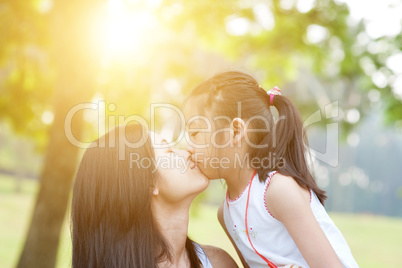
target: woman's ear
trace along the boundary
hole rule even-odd
[[[240,118],[234,118],[231,123],[230,128],[230,132],[231,136],[230,138],[232,147],[233,146],[238,145],[236,146],[241,147],[241,141],[245,136],[247,132],[247,128],[245,122]]]

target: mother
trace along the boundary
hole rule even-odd
[[[142,268],[167,267],[237,267],[232,258],[223,250],[210,246],[201,246],[189,239],[187,235],[189,216],[189,208],[192,200],[208,186],[208,180],[191,161],[189,155],[186,151],[157,146],[165,142],[156,134],[154,140],[149,139],[149,133],[139,123],[116,128],[96,141],[86,150],[79,168],[73,189],[72,212],[73,267],[138,267]]]

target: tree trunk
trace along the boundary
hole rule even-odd
[[[60,106],[57,107],[54,124],[51,129],[49,142],[43,170],[40,183],[40,189],[38,193],[30,227],[18,265],[18,267],[55,267],[60,234],[61,229],[66,211],[72,182],[76,166],[79,148],[69,143],[64,132],[64,120],[66,113],[70,107],[68,103],[62,104],[59,101]],[[78,139],[82,126],[82,116],[76,115],[75,135]]]
[[[91,34],[89,26],[93,13],[96,8],[94,0],[88,1],[71,0],[67,1],[54,1],[54,5],[50,19],[50,38],[52,47],[51,57],[55,65],[57,75],[54,102],[54,121],[49,133],[49,141],[40,182],[40,187],[37,197],[30,225],[24,246],[17,267],[35,267],[46,268],[55,267],[59,241],[60,233],[68,204],[70,191],[78,160],[79,148],[70,143],[66,136],[64,126],[66,115],[73,106],[83,102],[87,102],[93,93],[94,71],[97,65],[91,52],[94,48],[88,38]],[[83,125],[82,111],[73,117],[72,132],[78,141],[82,135]]]

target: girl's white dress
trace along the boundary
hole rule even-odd
[[[259,181],[257,173],[252,181],[249,198],[248,215],[248,228],[250,239],[254,247],[259,253],[277,266],[283,266],[289,264],[296,264],[303,267],[309,267],[286,228],[281,222],[273,217],[268,210],[265,204],[265,195],[269,182],[276,171],[270,173],[265,183]],[[229,200],[227,194],[223,212],[224,220],[227,229],[249,266],[254,268],[261,267],[268,267],[267,263],[257,254],[251,245],[246,234],[245,223],[245,214],[248,192],[250,183],[242,194],[234,200]],[[350,268],[358,266],[353,257],[350,249],[342,234],[328,215],[326,211],[313,191],[310,190],[311,197],[310,206],[315,217],[344,266]]]

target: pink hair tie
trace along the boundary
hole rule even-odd
[[[270,96],[270,105],[273,105],[273,99],[275,95],[281,95],[281,92],[280,94],[281,89],[276,86],[275,87],[268,91],[267,90],[267,94],[271,95]]]

